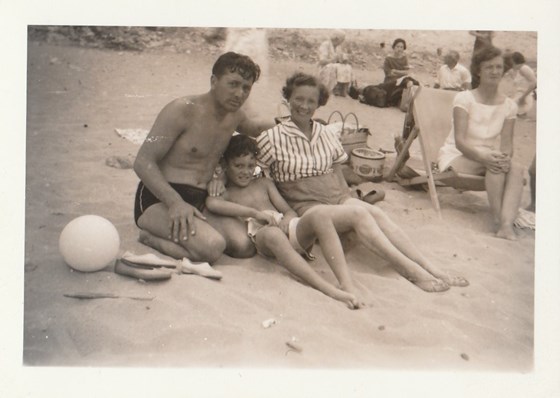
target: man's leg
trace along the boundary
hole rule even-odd
[[[195,217],[194,219],[196,231],[196,235],[190,235],[187,240],[176,242],[169,240],[169,221],[167,207],[162,203],[158,203],[147,208],[138,220],[139,227],[154,236],[150,240],[146,240],[147,243],[154,242],[154,248],[161,250],[166,254],[176,258],[180,255],[194,261],[205,261],[211,263],[215,262],[222,254],[226,246],[224,238],[208,223]],[[183,252],[175,246],[181,246],[185,251]],[[166,240],[172,245],[166,244],[161,240]]]

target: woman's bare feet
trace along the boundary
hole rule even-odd
[[[355,295],[349,292],[340,289],[336,289],[336,290],[331,297],[346,304],[349,309],[359,309],[364,307],[365,303],[361,302]]]
[[[450,288],[449,284],[442,280],[433,278],[435,279],[419,280],[414,280],[410,279],[410,281],[418,287],[427,292],[441,292],[449,290]]]
[[[469,285],[469,281],[465,278],[461,276],[457,276],[441,273],[437,273],[439,274],[434,274],[435,277],[441,280],[450,286],[461,287],[465,287]]]
[[[498,230],[496,233],[496,237],[514,241],[517,240],[517,236],[513,228],[513,226],[509,225],[506,226],[502,225]]]

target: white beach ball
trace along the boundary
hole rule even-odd
[[[76,270],[84,272],[93,272],[98,271],[104,268],[116,259],[120,246],[120,240],[118,232],[113,224],[105,218],[95,215],[85,215],[76,218],[67,224],[62,231],[59,240],[59,250],[66,263],[71,267]]]

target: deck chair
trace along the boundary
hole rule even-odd
[[[444,143],[451,130],[453,101],[457,92],[448,90],[434,89],[426,87],[419,87],[414,95],[411,106],[406,114],[402,140],[397,150],[398,154],[394,164],[385,179],[389,181],[395,181],[404,186],[412,186],[420,184],[427,184],[432,203],[439,217],[441,218],[441,210],[435,184],[450,186],[461,190],[485,191],[484,176],[464,174],[451,170],[440,172],[437,167],[438,152]],[[413,173],[405,173],[409,176],[404,176],[401,172],[409,158],[409,148],[418,136],[419,140],[424,170],[413,169]]]

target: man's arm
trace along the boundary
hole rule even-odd
[[[177,103],[173,102],[164,107],[157,117],[147,137],[138,152],[134,165],[134,170],[138,176],[148,188],[157,197],[168,207],[177,201],[182,200],[180,196],[169,184],[165,178],[159,166],[159,163],[171,149],[179,136],[183,131],[185,125],[181,123],[183,119],[181,109]]]
[[[271,128],[275,126],[274,120],[269,121],[263,120],[249,119],[244,112],[241,115],[241,119],[236,130],[240,133],[254,138],[258,136],[262,132]]]
[[[171,149],[179,136],[183,133],[187,125],[185,105],[175,101],[166,106],[159,114],[148,136],[140,148],[134,164],[134,169],[137,175],[151,192],[167,206],[170,224],[170,233],[169,238],[177,242],[179,239],[187,240],[189,235],[195,235],[193,217],[205,218],[200,211],[183,201],[181,197],[170,185],[164,176],[160,168],[159,163]]]

